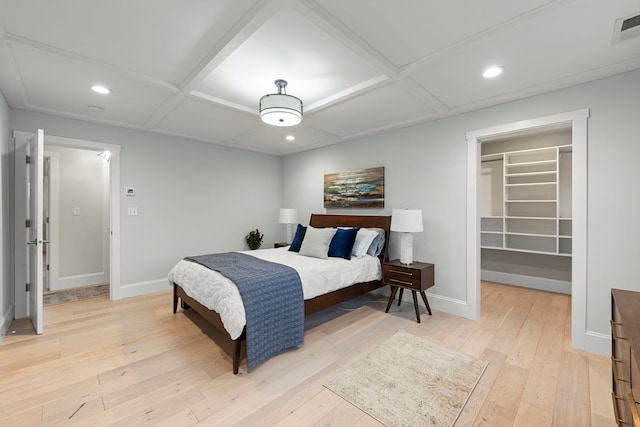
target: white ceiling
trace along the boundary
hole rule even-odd
[[[224,145],[282,155],[305,150],[476,109],[640,68],[640,36],[613,44],[615,20],[640,14],[639,0],[446,0],[299,0],[62,0],[0,0],[0,88],[10,107],[174,135]],[[287,93],[303,99],[305,114],[302,124],[291,128],[270,127],[258,120],[258,101],[262,95],[276,92],[275,79],[288,80]],[[488,81],[480,75],[491,64],[505,66],[505,74]],[[113,90],[109,95],[98,95],[89,88],[99,82]],[[295,142],[285,141],[285,135],[295,135]]]

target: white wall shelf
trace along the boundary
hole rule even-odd
[[[571,146],[565,145],[482,155],[483,191],[488,195],[482,210],[481,223],[481,248],[564,256],[571,256],[571,238],[570,195],[563,194],[566,188],[571,188],[571,170],[563,172],[562,167],[568,163],[560,160],[563,155],[571,152]]]

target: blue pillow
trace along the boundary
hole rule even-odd
[[[295,235],[291,244],[288,250],[290,251],[299,252],[305,235],[307,227],[303,226],[299,224],[298,223]]]
[[[328,254],[329,257],[338,257],[350,260],[351,258],[351,254],[355,241],[358,230],[358,228],[352,228],[348,229],[338,229],[330,244]]]

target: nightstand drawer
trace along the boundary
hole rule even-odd
[[[418,291],[423,291],[434,285],[434,266],[431,264],[416,262],[407,266],[402,264],[397,261],[391,261],[383,264],[383,282],[388,285],[401,287]]]
[[[419,290],[420,289],[421,275],[419,270],[410,270],[399,267],[391,266],[385,266],[383,274],[385,282],[389,283],[390,285],[394,285],[412,288]]]

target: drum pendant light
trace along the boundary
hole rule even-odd
[[[302,121],[303,109],[303,103],[299,98],[286,94],[285,89],[288,82],[279,79],[274,82],[278,89],[278,93],[264,95],[260,100],[259,104],[260,116],[263,122],[270,125],[284,127],[297,125]]]

